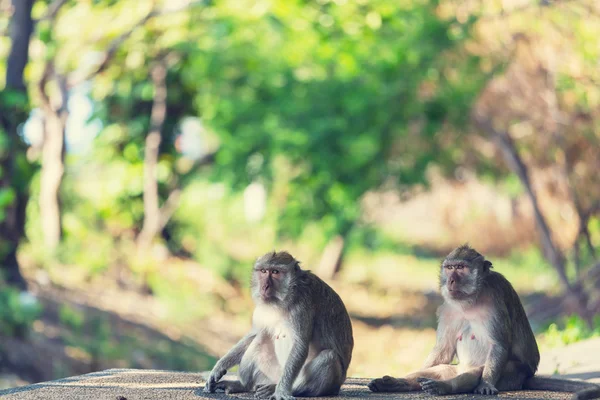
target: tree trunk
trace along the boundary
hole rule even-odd
[[[144,167],[144,190],[143,194],[144,208],[144,219],[142,229],[138,237],[138,245],[140,249],[147,248],[162,228],[161,223],[161,210],[159,204],[159,199],[157,175],[157,167],[159,154],[159,150],[162,138],[161,133],[166,117],[167,102],[166,71],[165,66],[159,63],[152,69],[152,75],[155,91],[151,113],[150,129],[145,142]]]
[[[23,79],[23,72],[28,61],[28,54],[30,39],[34,27],[31,15],[34,0],[13,0],[14,13],[11,20],[10,36],[11,40],[11,49],[7,60],[6,79],[6,89],[26,92],[26,88]]]
[[[343,256],[345,241],[341,235],[337,235],[328,242],[323,252],[318,269],[318,275],[325,280],[330,280],[335,278],[341,267]]]
[[[6,135],[7,147],[0,155],[0,166],[2,170],[0,177],[0,192],[6,195],[9,200],[0,207],[0,267],[7,282],[22,288],[27,286],[20,272],[16,254],[20,240],[24,233],[25,213],[28,196],[30,173],[29,166],[25,160],[25,146],[17,134],[18,126],[26,120],[28,108],[26,88],[23,79],[23,73],[28,60],[29,43],[33,27],[31,12],[34,0],[13,0],[14,13],[11,19],[11,27],[10,31],[11,43],[10,53],[7,60],[6,79],[6,86],[4,92],[0,94],[0,106],[4,108],[0,114],[0,135]]]
[[[491,136],[499,146],[505,160],[511,169],[517,176],[525,189],[533,208],[536,226],[540,235],[543,253],[546,258],[557,271],[561,282],[565,289],[570,289],[570,284],[566,272],[566,267],[565,258],[561,251],[554,242],[547,222],[541,211],[537,197],[530,180],[528,169],[518,153],[513,141],[508,132],[501,132],[495,129],[491,121],[481,116],[476,116],[475,121],[477,126]]]
[[[41,220],[43,234],[46,247],[49,251],[54,251],[60,242],[62,235],[61,213],[60,200],[60,187],[64,173],[65,141],[65,134],[66,122],[68,115],[66,111],[66,107],[62,107],[59,111],[50,110],[45,113],[45,135],[42,150],[42,156],[39,203]]]
[[[475,115],[475,124],[482,130],[490,135],[498,144],[507,163],[511,169],[518,177],[522,185],[524,186],[533,208],[536,226],[539,233],[544,256],[550,263],[558,273],[560,281],[567,294],[573,298],[579,310],[579,314],[590,323],[591,319],[589,307],[589,298],[579,283],[574,285],[569,280],[566,271],[566,260],[563,253],[553,240],[550,229],[542,212],[535,192],[531,183],[527,167],[521,158],[515,145],[509,133],[504,131],[500,131],[495,128],[492,121],[487,118],[480,115]]]

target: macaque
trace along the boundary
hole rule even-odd
[[[251,331],[234,346],[214,367],[205,386],[205,392],[215,392],[218,388],[228,393],[255,392],[256,397],[275,400],[289,400],[297,396],[311,397],[336,395],[345,381],[353,350],[353,334],[350,318],[341,299],[333,289],[309,271],[301,269],[298,261],[287,252],[271,252],[259,258],[253,268],[251,284],[252,297],[255,303]],[[239,363],[238,380],[233,381],[221,380],[227,370]]]
[[[538,346],[521,302],[515,290],[504,276],[491,270],[493,264],[466,244],[452,251],[442,263],[440,274],[440,288],[444,301],[438,310],[438,323],[436,344],[426,361],[422,370],[402,378],[386,376],[370,381],[369,388],[375,392],[401,392],[422,390],[434,395],[469,393],[496,395],[500,391],[506,391],[527,389],[573,392],[573,399],[587,399],[600,398],[600,386],[588,383],[534,376],[540,360]],[[456,356],[459,361],[457,365],[450,364]]]

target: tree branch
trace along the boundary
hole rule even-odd
[[[508,165],[519,178],[529,197],[533,207],[536,224],[541,237],[542,246],[544,254],[557,271],[561,282],[566,290],[571,291],[572,287],[566,273],[566,265],[565,258],[561,251],[554,242],[547,222],[541,211],[537,197],[530,180],[529,173],[527,167],[521,158],[509,133],[505,131],[498,131],[493,125],[492,121],[487,117],[478,112],[474,112],[473,118],[475,125],[480,129],[485,132],[497,142]]]
[[[116,53],[122,44],[138,29],[146,24],[151,19],[159,16],[163,16],[179,12],[196,6],[208,4],[208,0],[202,0],[198,1],[193,1],[184,5],[170,9],[160,10],[153,8],[142,18],[129,29],[111,41],[100,62],[96,68],[84,76],[78,79],[74,79],[69,82],[69,86],[73,87],[91,79],[98,74],[102,73],[110,64]]]
[[[144,218],[142,228],[138,240],[140,247],[147,247],[158,232],[160,232],[161,216],[161,210],[159,206],[159,199],[157,175],[157,169],[160,146],[162,140],[161,133],[166,119],[167,109],[167,86],[166,82],[167,70],[163,62],[159,62],[152,68],[151,75],[155,91],[150,118],[150,128],[145,141],[144,164],[144,173],[143,177],[144,181],[143,199],[144,207]]]
[[[160,209],[160,217],[158,229],[158,233],[162,231],[176,210],[179,204],[180,194],[181,196],[181,190],[178,188],[172,191],[169,195],[166,201],[165,201]]]
[[[46,21],[49,20],[55,20],[56,17],[58,13],[62,7],[68,0],[55,0],[55,1],[51,3],[45,15],[33,22],[36,24],[40,22]]]

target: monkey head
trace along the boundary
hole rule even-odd
[[[285,251],[279,252],[274,251],[266,254],[257,259],[254,265],[252,276],[251,285],[252,296],[255,302],[276,304],[285,300],[292,291],[294,282],[297,275],[300,270],[299,263],[295,258]]]
[[[446,300],[465,301],[472,300],[478,294],[485,276],[489,273],[492,263],[484,258],[479,252],[465,244],[453,250],[442,262],[440,276],[440,285],[441,293]]]

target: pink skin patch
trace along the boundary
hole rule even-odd
[[[475,340],[476,338],[474,334],[471,335],[471,340]]]
[[[462,341],[463,337],[462,338],[462,334],[458,336],[458,340],[461,341]]]

